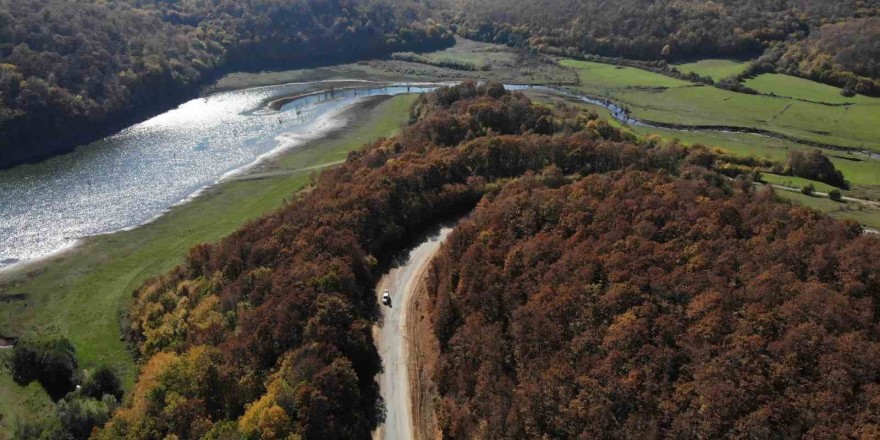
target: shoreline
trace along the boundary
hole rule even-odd
[[[280,142],[278,146],[256,157],[253,161],[224,173],[212,182],[203,186],[174,203],[149,219],[138,224],[102,233],[73,238],[63,246],[38,257],[19,261],[8,265],[0,266],[0,291],[10,288],[24,275],[30,278],[43,272],[52,261],[68,256],[95,240],[133,231],[156,223],[175,211],[203,197],[210,197],[211,193],[220,191],[223,185],[261,174],[268,168],[275,166],[291,153],[309,146],[326,138],[330,138],[343,132],[350,127],[357,113],[361,113],[373,104],[392,97],[388,95],[367,96],[324,116],[315,123],[323,128],[314,132],[301,142],[287,144]]]
[[[323,115],[313,123],[313,130],[306,136],[300,136],[296,139],[275,137],[277,145],[270,150],[256,156],[252,161],[225,172],[215,179],[181,198],[146,220],[136,224],[104,232],[72,238],[61,246],[42,255],[32,258],[20,259],[10,264],[0,265],[0,291],[8,287],[6,277],[15,277],[22,273],[39,272],[38,264],[67,254],[75,250],[91,239],[131,231],[153,223],[167,215],[175,209],[190,203],[215,188],[225,183],[259,173],[260,167],[271,167],[273,163],[282,159],[284,155],[301,148],[307,148],[311,144],[338,131],[344,131],[352,122],[352,113],[357,113],[362,106],[379,97],[388,98],[387,94],[360,98],[351,104],[336,109]],[[261,109],[267,108],[267,103],[261,103]],[[319,90],[311,93],[323,93]],[[322,81],[321,83],[334,82],[332,81]]]

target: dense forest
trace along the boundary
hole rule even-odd
[[[391,257],[416,230],[440,217],[471,209],[479,199],[488,179],[519,175],[529,168],[542,168],[552,152],[562,159],[561,150],[543,149],[536,140],[552,132],[580,127],[594,115],[575,115],[557,120],[547,108],[534,106],[521,95],[507,94],[499,84],[477,87],[472,83],[426,97],[414,111],[420,120],[398,137],[350,155],[346,164],[321,176],[313,190],[271,215],[248,225],[216,245],[200,245],[190,251],[186,264],[136,291],[127,334],[144,361],[140,377],[125,404],[95,438],[160,439],[172,434],[180,438],[288,438],[323,439],[366,438],[383,416],[374,378],[381,365],[369,332],[378,310],[372,288]],[[521,134],[529,130],[535,138],[530,151],[476,148],[452,148],[467,138],[478,138],[489,133]]]
[[[810,210],[780,203],[769,187],[756,191],[749,185],[734,185],[695,165],[704,161],[691,152],[675,175],[634,169],[579,179],[548,179],[544,175],[526,176],[485,198],[471,218],[457,228],[433,264],[428,282],[434,306],[434,326],[442,350],[435,379],[442,400],[439,421],[446,438],[664,438],[687,439],[720,438],[836,438],[871,439],[880,437],[879,401],[880,341],[877,310],[880,288],[880,242],[863,234],[856,223],[834,221]]]
[[[44,158],[118,129],[175,104],[196,93],[198,87],[223,71],[346,61],[399,51],[438,48],[452,43],[451,33],[427,19],[426,7],[409,0],[273,0],[185,2],[166,0],[121,0],[110,2],[91,0],[0,0],[0,168]]]
[[[252,223],[215,245],[204,244],[191,250],[184,265],[136,290],[126,333],[143,360],[140,376],[126,403],[94,437],[144,439],[174,435],[178,438],[366,438],[383,416],[374,378],[381,365],[369,331],[378,314],[373,285],[390,261],[413,234],[442,217],[469,211],[496,182],[555,165],[567,173],[590,173],[636,166],[649,169],[661,168],[683,156],[684,150],[678,147],[649,152],[653,144],[640,147],[619,143],[627,137],[589,113],[569,108],[554,110],[533,104],[521,94],[506,92],[500,84],[465,84],[422,97],[412,111],[417,120],[394,139],[379,142],[362,151],[351,154],[345,164],[320,176],[314,188],[277,212]]]
[[[876,0],[760,0],[676,1],[668,0],[576,1],[554,0],[448,0],[450,19],[458,33],[471,38],[522,47],[530,47],[559,55],[578,56],[588,54],[644,60],[660,60],[671,61],[704,57],[755,57],[769,48],[775,49],[768,68],[803,76],[866,93],[880,93],[880,76],[876,64],[878,46],[877,17],[880,13],[880,3]]]
[[[384,416],[374,376],[382,367],[370,333],[379,311],[373,288],[394,257],[425,225],[478,208],[453,236],[432,270],[433,321],[444,352],[437,378],[443,398],[442,427],[449,437],[623,436],[638,432],[675,433],[696,438],[734,432],[766,433],[785,426],[784,434],[850,432],[869,435],[879,356],[872,294],[877,291],[876,239],[862,237],[859,225],[833,222],[814,212],[779,203],[770,191],[751,192],[750,164],[700,148],[636,138],[599,120],[595,113],[566,106],[540,106],[496,83],[480,85],[470,82],[422,96],[412,110],[413,121],[398,136],[350,154],[346,163],[319,175],[312,186],[276,212],[248,224],[220,242],[191,248],[184,264],[135,290],[124,333],[141,360],[140,378],[119,406],[117,383],[104,375],[88,380],[86,390],[71,391],[59,404],[59,424],[25,426],[23,438],[156,439],[367,438]],[[47,371],[69,370],[74,349],[60,340],[22,350],[21,363]],[[38,374],[28,379],[63,391],[64,387]]]
[[[91,402],[80,390],[66,395],[60,425],[27,427],[28,438],[80,438],[93,425],[92,438],[285,438],[322,439],[367,438],[384,416],[374,377],[381,367],[370,330],[378,315],[374,284],[396,254],[419,230],[443,217],[459,216],[478,206],[475,215],[455,232],[431,276],[436,329],[445,350],[438,378],[444,398],[443,428],[451,438],[550,435],[579,432],[622,434],[628,429],[684,430],[693,416],[693,435],[721,432],[733,422],[757,430],[774,417],[791,417],[793,430],[808,431],[818,419],[800,419],[803,408],[838,410],[835,421],[856,423],[868,406],[876,339],[871,294],[876,288],[872,238],[859,238],[859,226],[833,222],[810,211],[778,203],[770,192],[752,193],[749,177],[732,180],[709,169],[736,176],[751,170],[709,150],[634,138],[597,119],[596,114],[563,105],[547,108],[495,84],[466,83],[423,96],[413,108],[414,122],[399,135],[350,154],[346,163],[317,177],[313,187],[276,212],[249,224],[220,242],[193,247],[183,265],[135,290],[125,334],[143,362],[137,383],[118,409],[113,393]],[[762,398],[753,402],[782,404],[739,423],[742,389]],[[24,358],[29,362],[68,356],[56,349]],[[792,370],[803,357],[819,352],[802,375]],[[737,379],[743,387],[713,388],[719,377]],[[113,391],[112,381],[102,380],[91,388]],[[700,406],[699,399],[718,400],[718,407]],[[828,387],[846,388],[851,391],[828,395]],[[792,328],[810,330],[804,340]]]
[[[453,42],[451,32],[431,16],[465,37],[571,56],[591,55],[665,61],[712,56],[755,56],[765,53],[758,68],[796,74],[865,94],[880,94],[877,68],[879,0],[848,0],[832,2],[821,0],[677,1],[629,0],[613,2],[552,0],[526,1],[492,0],[228,0],[183,2],[168,0],[0,0],[0,168],[42,159],[114,131],[195,95],[199,87],[223,72],[338,62],[442,47]]]
[[[871,17],[850,20],[842,23],[836,23],[823,26],[798,43],[787,47],[774,64],[783,72],[800,75],[818,81],[835,85],[854,92],[876,95],[880,93],[880,17]]]

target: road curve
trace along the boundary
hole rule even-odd
[[[430,235],[423,243],[411,250],[405,262],[395,267],[382,277],[377,286],[377,301],[381,301],[381,296],[385,290],[389,291],[392,301],[391,307],[382,306],[382,319],[373,329],[374,340],[383,363],[384,371],[377,376],[381,395],[385,401],[386,411],[385,423],[379,426],[373,434],[373,440],[408,440],[413,438],[414,434],[410,393],[410,377],[408,369],[409,346],[411,339],[407,332],[407,312],[417,285],[422,278],[429,263],[451,231],[452,227],[444,227]]]

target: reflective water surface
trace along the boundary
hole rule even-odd
[[[312,95],[287,103],[277,111],[268,110],[265,104],[270,100],[304,90],[308,84],[291,84],[221,93],[190,101],[174,109],[68,154],[33,165],[27,165],[0,172],[0,267],[43,256],[69,246],[78,238],[134,227],[148,221],[199,190],[218,181],[223,175],[254,162],[265,154],[300,145],[327,132],[342,123],[338,115],[362,97],[429,91],[433,86],[400,85],[353,90],[340,90]]]

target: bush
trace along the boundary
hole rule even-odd
[[[18,440],[73,440],[72,436],[66,432],[59,422],[55,419],[50,418],[40,420],[23,422],[18,424],[15,429],[14,438]]]
[[[56,401],[74,389],[77,364],[74,347],[66,337],[42,341],[20,341],[15,347],[13,357],[13,372],[15,381],[22,385],[26,385],[35,380],[39,382],[50,396]]]
[[[83,386],[82,393],[87,396],[97,399],[101,399],[105,395],[110,395],[119,400],[123,394],[120,381],[114,372],[109,368],[105,366],[98,367],[88,378]]]
[[[842,195],[840,191],[836,189],[834,189],[829,192],[828,196],[831,200],[839,202],[842,200]]]
[[[58,403],[58,417],[66,431],[75,439],[88,439],[94,427],[101,426],[108,421],[117,404],[116,398],[108,394],[102,399],[92,399],[78,393],[72,393]]]
[[[786,165],[788,174],[795,176],[826,183],[830,185],[842,188],[846,188],[847,184],[841,171],[837,170],[831,161],[819,150],[819,149],[816,149],[806,152],[795,150],[790,151]]]
[[[801,188],[801,193],[805,195],[811,195],[815,192],[815,188],[813,184],[807,184]]]

